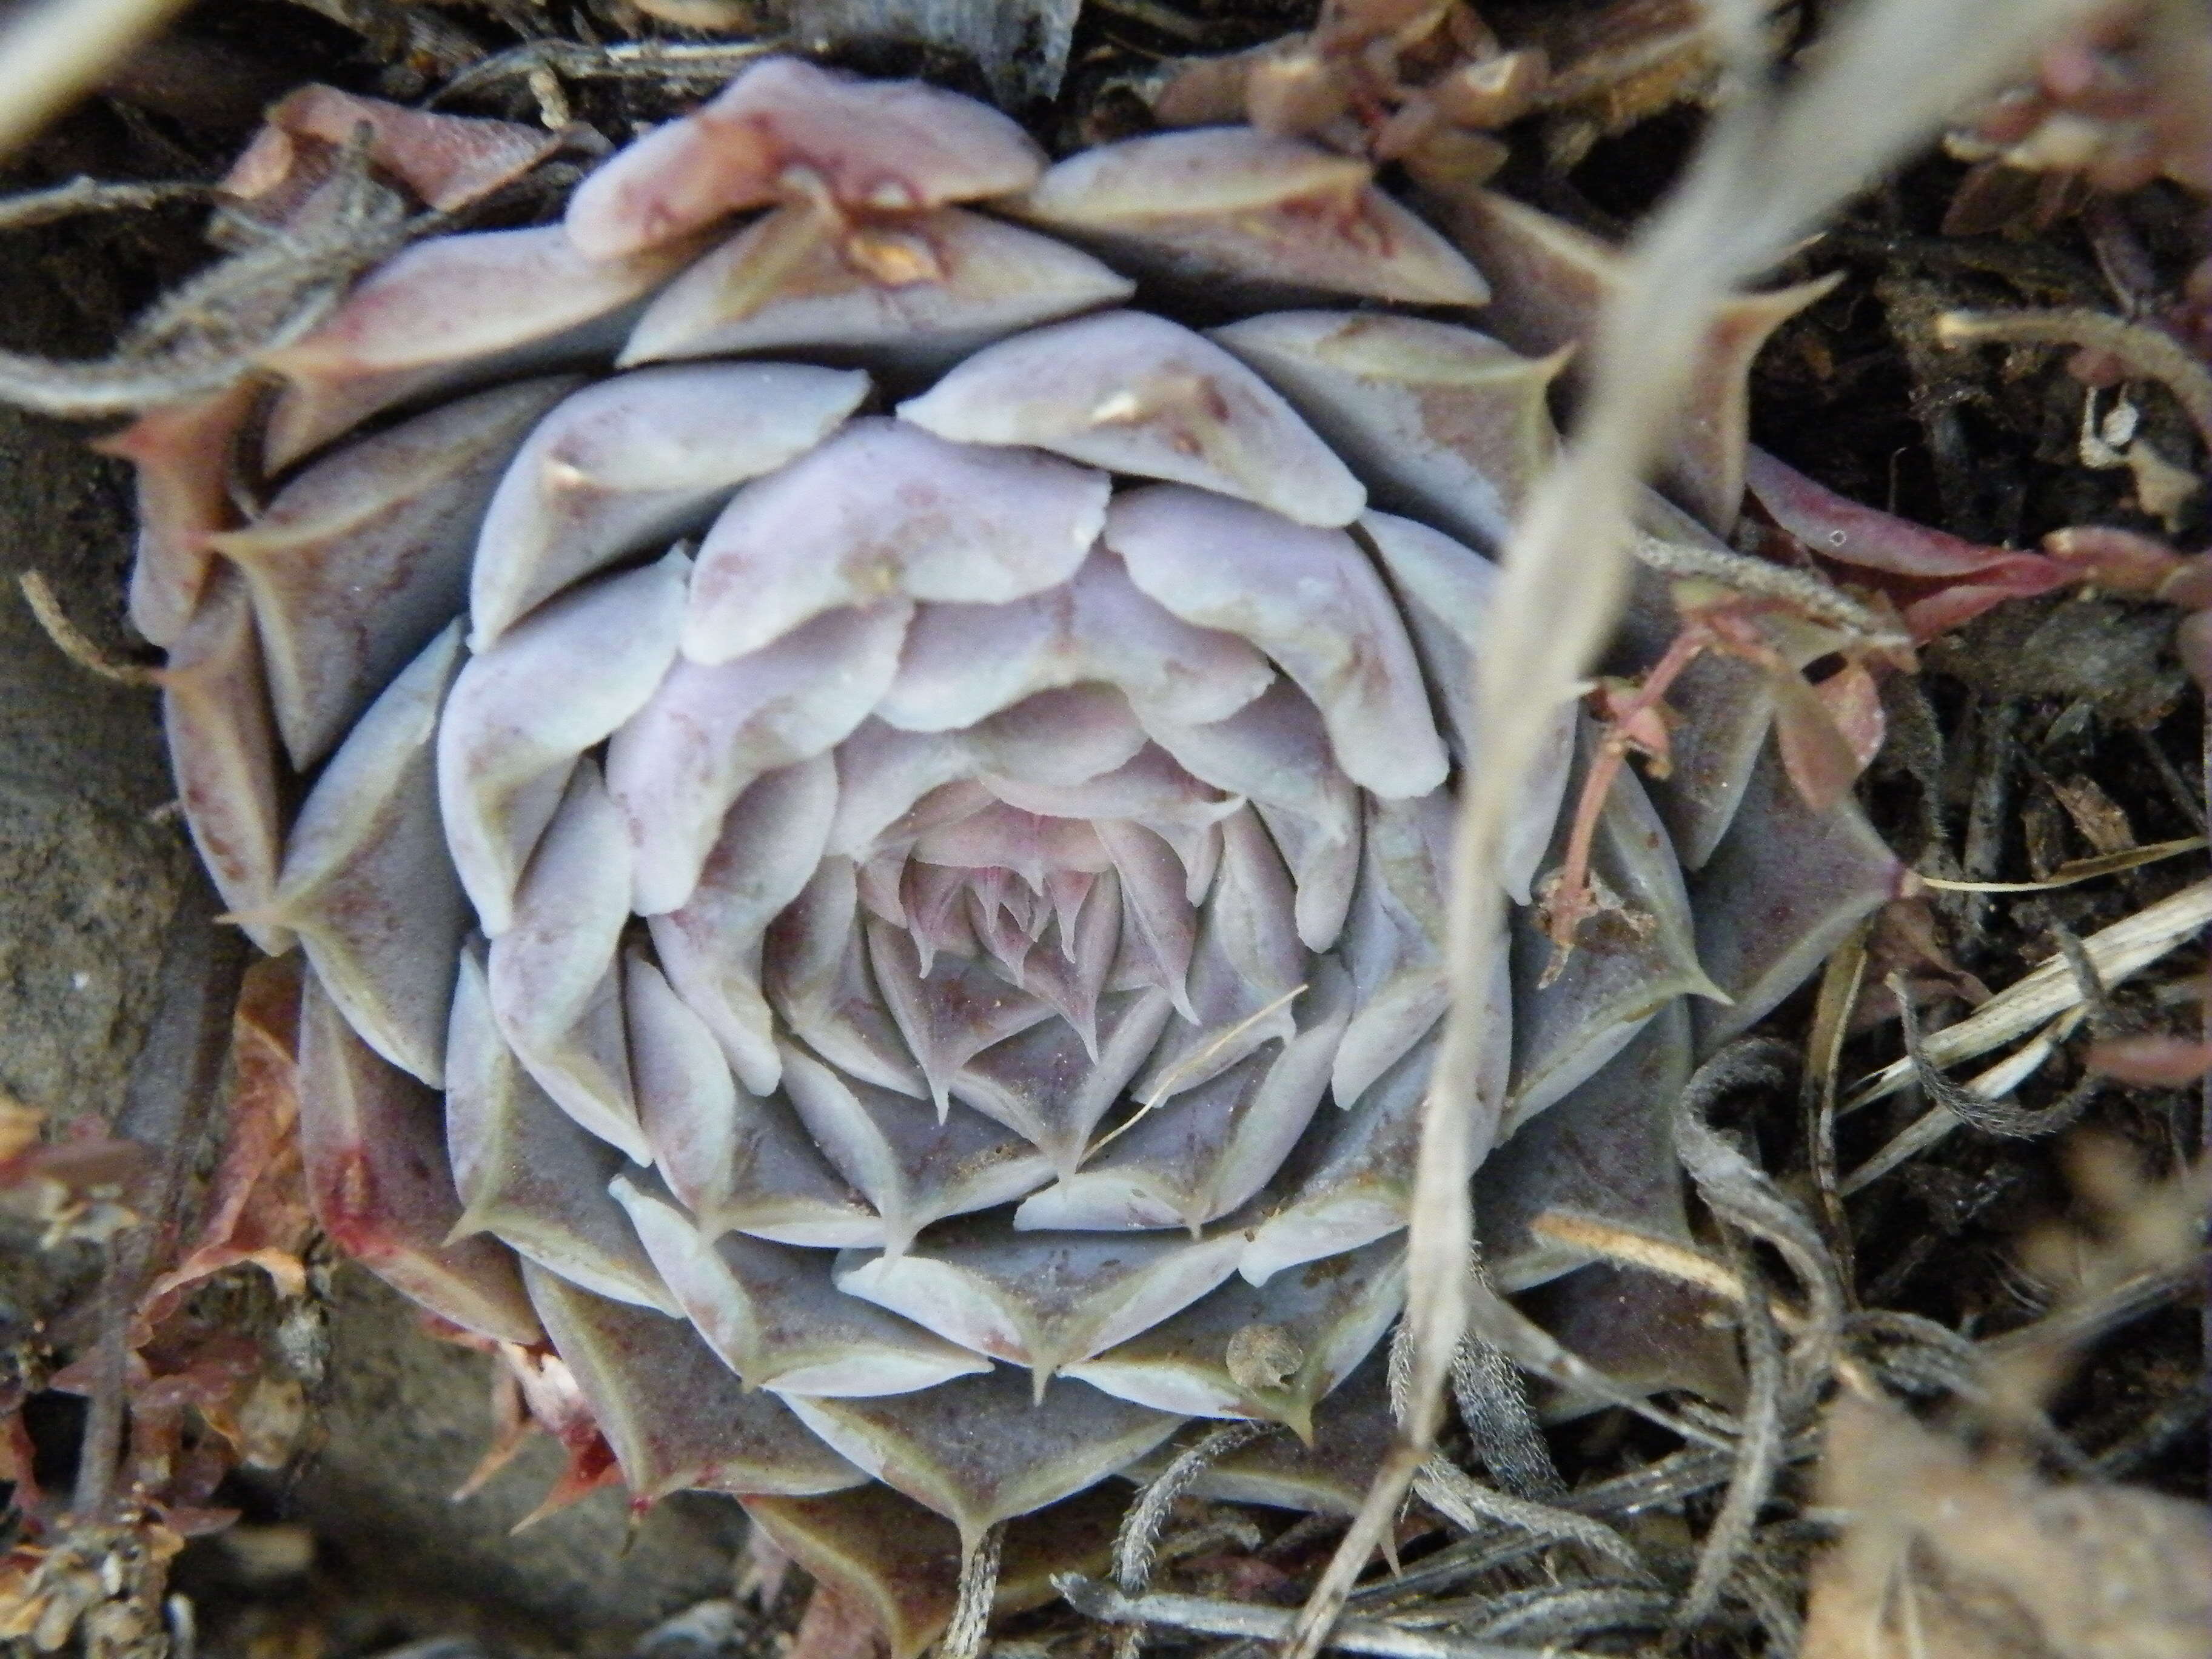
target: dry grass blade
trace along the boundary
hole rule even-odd
[[[2205,848],[2212,842],[2201,836],[2157,843],[2064,863],[2045,880],[2018,883],[1960,881],[1923,876],[1918,878],[1925,886],[1943,890],[1983,893],[2040,892],[2060,889],[2111,874],[2118,873]]]
[[[2025,1035],[2082,1003],[2081,984],[2063,956],[2055,955],[1958,1023],[1928,1036],[1921,1051],[1929,1065],[1948,1066],[1978,1056]],[[2212,920],[2212,879],[2196,884],[2082,940],[2083,949],[2104,985],[2116,985],[2192,939]],[[1907,1055],[1865,1080],[1840,1109],[1850,1112],[1894,1092],[1914,1079],[1914,1061]]]
[[[182,0],[44,0],[44,3],[19,7],[0,33],[0,83],[8,88],[8,97],[0,102],[0,159],[10,155],[182,9]]]
[[[127,686],[143,687],[158,684],[158,671],[140,665],[112,661],[68,617],[50,583],[41,573],[33,571],[19,574],[18,586],[32,613],[55,647],[73,662],[98,677]]]
[[[1783,1464],[1785,1370],[1781,1340],[1762,1293],[1746,1294],[1738,1305],[1749,1386],[1741,1418],[1742,1431],[1726,1494],[1700,1547],[1692,1582],[1671,1621],[1677,1631],[1693,1631],[1717,1610],[1723,1590],[1750,1541],[1758,1517]]]
[[[1133,1600],[1097,1581],[1066,1573],[1054,1577],[1054,1585],[1072,1605],[1090,1618],[1109,1623],[1136,1621],[1159,1624],[1199,1633],[1269,1640],[1288,1636],[1295,1616],[1286,1610],[1191,1595],[1153,1595]],[[1380,1659],[1596,1659],[1571,1650],[1549,1646],[1540,1649],[1458,1638],[1365,1619],[1346,1619],[1327,1638],[1324,1645],[1346,1652],[1378,1656]]]
[[[2075,346],[2110,354],[2138,375],[2160,380],[2174,395],[2209,443],[2212,443],[2212,371],[2175,337],[2156,328],[2082,308],[2006,313],[1949,313],[1936,320],[1938,342],[1954,347],[1993,343]]]

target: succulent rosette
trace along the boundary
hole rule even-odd
[[[928,1638],[948,1553],[982,1549],[1002,1522],[1063,1505],[1007,1545],[1007,1583],[1111,1524],[1113,1488],[1199,1419],[1260,1419],[1292,1430],[1216,1467],[1217,1491],[1322,1509],[1350,1504],[1389,1421],[1376,1351],[1400,1308],[1415,1123],[1445,1006],[1441,940],[1455,780],[1484,763],[1468,690],[1501,538],[1553,442],[1546,398],[1563,356],[1526,357],[1449,316],[1489,301],[1482,274],[1353,159],[1237,127],[1149,136],[1050,165],[1018,126],[971,100],[773,58],[601,164],[556,224],[430,236],[374,269],[322,325],[265,356],[262,380],[147,414],[116,445],[140,462],[143,532],[131,614],[169,652],[166,716],[186,817],[234,917],[266,951],[306,953],[302,1119],[318,1212],[341,1244],[445,1320],[564,1366],[637,1498],[691,1486],[735,1492],[811,1566],[867,1599],[903,1650]],[[1678,1234],[1684,1225],[1664,1114],[1694,1039],[1741,1029],[1893,885],[1896,866],[1847,802],[1808,807],[1772,752],[1771,689],[1741,664],[1713,658],[1679,683],[1669,781],[1613,779],[1589,843],[1597,910],[1562,966],[1521,907],[1510,979],[1492,988],[1480,1212],[1494,1270],[1514,1290],[1582,1265],[1528,1232],[1529,1214],[1565,1204]],[[542,155],[526,131],[317,94],[233,180],[290,214],[344,182],[351,134],[421,198]],[[1562,807],[1595,754],[1589,722],[1567,708],[1514,834],[1506,883],[1519,908],[1563,855]],[[1673,622],[1651,581],[1620,647],[1630,667],[1657,656]],[[1657,533],[1711,549],[1711,533],[1653,497]],[[1696,1382],[1682,1350],[1644,1382]]]

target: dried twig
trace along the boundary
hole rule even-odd
[[[2165,384],[2189,416],[2209,446],[2212,444],[2212,369],[2166,331],[2087,309],[2057,309],[2002,313],[1954,312],[1936,319],[1936,337],[1941,343],[1954,347],[1995,343],[2069,345],[2110,354],[2135,374]]]
[[[1103,1583],[1073,1573],[1055,1576],[1054,1584],[1076,1609],[1091,1618],[1109,1623],[1138,1621],[1160,1624],[1200,1633],[1278,1640],[1289,1635],[1295,1619],[1291,1612],[1256,1605],[1187,1595],[1154,1595],[1133,1600]],[[1346,1619],[1325,1638],[1324,1645],[1348,1652],[1380,1656],[1380,1659],[1596,1659],[1569,1650],[1547,1646],[1541,1650],[1456,1638],[1364,1619]]]

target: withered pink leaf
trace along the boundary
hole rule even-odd
[[[898,416],[948,440],[975,443],[1036,446],[1110,471],[1194,485],[1254,501],[1301,524],[1340,527],[1364,506],[1365,489],[1275,391],[1218,346],[1172,322],[1139,312],[1118,311],[1036,330],[983,349],[945,376],[927,394],[898,405]]]
[[[337,1010],[309,975],[302,992],[299,1065],[301,1134],[310,1198],[318,1221],[340,1248],[409,1297],[459,1327],[503,1340],[527,1344],[539,1340],[539,1325],[508,1248],[488,1237],[449,1238],[463,1209],[445,1154],[440,1099],[432,1091],[386,1061],[354,1035]]]
[[[206,537],[235,525],[239,516],[229,491],[234,445],[262,392],[250,380],[208,397],[147,410],[128,427],[93,443],[100,453],[131,461],[137,470],[137,536],[128,602],[131,622],[149,641],[162,647],[173,646],[188,622],[214,562]]]
[[[1751,451],[1747,478],[1753,494],[1772,519],[1818,556],[1906,581],[1895,589],[1907,628],[1916,641],[1926,641],[2011,598],[2030,597],[2079,580],[2065,562],[2040,555],[1977,544],[1850,501],[1820,485],[1762,451]]]
[[[359,127],[369,128],[368,159],[373,166],[399,179],[426,206],[444,212],[465,206],[529,170],[566,142],[564,135],[514,123],[433,113],[375,99],[356,96],[326,85],[310,83],[270,106],[262,128],[222,179],[221,189],[281,218],[283,205],[335,165],[335,155],[354,142]]]
[[[836,437],[788,465],[743,488],[702,543],[684,635],[684,655],[710,666],[761,647],[801,623],[835,607],[895,598],[1000,605],[1060,584],[1083,562],[1103,522],[1109,483],[1104,474],[1039,454],[948,443],[908,424],[871,416],[849,422]]]
[[[523,382],[461,399],[332,453],[290,482],[252,524],[207,539],[246,576],[280,730],[295,769],[320,760],[392,674],[414,657],[462,605],[478,522],[502,470],[531,425],[578,382],[555,378]],[[362,594],[375,594],[374,609],[366,618],[358,611]]]
[[[753,64],[700,110],[653,131],[594,173],[574,195],[565,222],[569,237],[590,258],[613,258],[677,238],[732,212],[786,200],[845,211],[911,211],[1020,190],[1042,170],[1042,155],[1015,122],[974,100],[913,82],[868,82],[777,56]]]
[[[700,259],[654,300],[633,330],[618,361],[623,366],[670,359],[798,349],[822,350],[910,374],[939,371],[990,341],[1035,324],[1127,300],[1134,285],[1103,264],[1050,238],[956,208],[842,225],[808,207],[775,209]]]
[[[277,880],[282,833],[277,798],[276,738],[247,586],[235,570],[224,569],[207,584],[186,627],[179,635],[160,677],[167,745],[184,816],[201,859],[237,924],[265,951],[280,955],[292,948],[295,936],[266,911]]]

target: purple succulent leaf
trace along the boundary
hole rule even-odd
[[[296,931],[320,983],[356,1030],[386,1058],[433,1087],[441,1086],[453,960],[469,926],[466,903],[447,848],[437,800],[434,746],[439,713],[461,661],[460,624],[451,624],[377,697],[327,764],[295,820],[268,915],[278,924]]]
[[[1583,1083],[1628,1043],[1650,1018],[1679,996],[1705,996],[1725,1004],[1728,994],[1708,977],[1695,950],[1695,922],[1673,846],[1637,777],[1626,768],[1617,774],[1599,817],[1589,861],[1596,880],[1620,902],[1585,922],[1558,976],[1548,986],[1537,983],[1552,959],[1553,945],[1528,911],[1517,914],[1512,925],[1516,1036],[1511,1102],[1500,1133],[1506,1133]],[[1569,795],[1578,792],[1596,741],[1595,724],[1583,719]],[[1563,823],[1551,856],[1555,862],[1565,846],[1567,827]]]
[[[531,860],[515,899],[514,927],[491,942],[487,969],[490,1006],[499,1030],[527,1071],[574,1121],[639,1163],[649,1162],[653,1153],[637,1117],[620,985],[617,945],[628,920],[633,859],[621,816],[605,789],[597,765],[587,758],[576,764],[562,802]]]
[[[1278,1434],[1233,1450],[1211,1464],[1189,1488],[1193,1494],[1220,1501],[1252,1504],[1324,1515],[1349,1516],[1359,1510],[1375,1475],[1399,1438],[1399,1425],[1390,1407],[1383,1356],[1371,1353],[1329,1397],[1329,1410],[1317,1423],[1312,1444]],[[1159,1473],[1165,1456],[1155,1453],[1154,1461],[1135,1464],[1127,1473],[1132,1479],[1144,1480]]]
[[[1400,601],[1435,705],[1441,711],[1455,761],[1463,771],[1483,764],[1481,733],[1474,707],[1475,651],[1498,579],[1497,568],[1480,554],[1419,522],[1370,512],[1359,522]],[[1517,904],[1529,902],[1530,886],[1550,841],[1565,793],[1574,742],[1576,708],[1571,702],[1559,707],[1507,835],[1500,861],[1504,887]]]
[[[683,905],[648,919],[654,945],[672,982],[718,1041],[730,1065],[754,1093],[764,1093],[775,1088],[781,1065],[775,1046],[774,1017],[761,988],[763,947],[769,925],[805,888],[823,855],[840,799],[835,763],[823,754],[759,777],[747,787],[720,820],[719,835]]]
[[[732,1231],[714,1240],[648,1179],[624,1174],[611,1188],[684,1312],[707,1343],[748,1385],[789,1396],[872,1397],[933,1388],[956,1376],[988,1371],[990,1363],[918,1326],[842,1293],[832,1279],[833,1257],[824,1250],[799,1249]]]
[[[1750,777],[1736,820],[1692,887],[1700,959],[1733,1002],[1698,1010],[1696,1036],[1700,1052],[1710,1052],[1764,1016],[1838,947],[1853,927],[1881,903],[1899,896],[1907,872],[1849,795],[1820,811],[1809,805],[1790,782],[1778,752],[1770,745]]]
[[[1037,329],[987,348],[955,368],[926,394],[899,405],[898,416],[950,441],[982,444],[1034,446],[1118,473],[1185,483],[1249,501],[1301,524],[1340,527],[1358,514],[1366,500],[1363,485],[1279,395],[1234,357],[1200,335],[1148,313],[1118,311]]]
[[[1182,1415],[1280,1421],[1310,1444],[1317,1407],[1367,1355],[1396,1317],[1405,1295],[1404,1240],[1391,1236],[1340,1257],[1276,1273],[1261,1287],[1233,1277],[1196,1302],[1095,1358],[1066,1367],[1064,1374],[1126,1399]],[[1285,1338],[1279,1371],[1230,1361],[1240,1333],[1255,1329]]]
[[[968,954],[942,953],[925,969],[913,934],[877,919],[866,923],[870,960],[884,1004],[921,1069],[941,1122],[949,1108],[951,1085],[957,1074],[981,1050],[1054,1016],[1048,1002],[1015,985]]]
[[[774,56],[751,65],[710,102],[629,144],[584,182],[571,199],[565,227],[575,246],[592,259],[610,259],[678,237],[733,212],[782,200],[817,201],[842,210],[913,211],[1024,189],[1042,171],[1043,156],[1018,124],[976,100],[913,82],[866,82],[791,58]]]
[[[984,1115],[1017,1132],[1048,1156],[1055,1174],[1065,1178],[1079,1168],[1097,1126],[1120,1101],[1133,1078],[1150,1056],[1173,1012],[1172,1000],[1164,991],[1151,988],[1107,994],[1098,1002],[1095,1055],[1079,1030],[1065,1021],[1044,1021],[978,1054],[953,1080],[953,1095]]]
[[[635,911],[648,917],[678,909],[690,900],[734,803],[753,784],[771,772],[823,756],[863,720],[893,680],[914,607],[909,601],[891,601],[823,612],[760,649],[710,667],[679,657],[647,703],[614,733],[608,749],[607,779],[635,854]]]
[[[1308,294],[1352,295],[1413,304],[1480,306],[1490,298],[1483,276],[1447,240],[1374,186],[1368,164],[1302,142],[1236,127],[1158,133],[1084,151],[1057,164],[1023,193],[995,204],[1018,218],[1050,228],[1146,276],[1205,292],[1276,300]]]
[[[818,1437],[868,1473],[954,1522],[969,1553],[991,1524],[1042,1507],[1089,1486],[1168,1438],[1183,1419],[1115,1399],[1081,1383],[1064,1382],[1048,1395],[1050,1410],[1037,1407],[1028,1381],[1009,1369],[995,1368],[988,1375],[963,1377],[925,1392],[868,1401],[793,1400],[793,1409]]]
[[[1104,539],[1121,556],[1136,586],[1188,623],[1241,635],[1277,662],[1322,710],[1340,769],[1357,783],[1389,799],[1425,794],[1443,783],[1449,764],[1434,726],[1413,647],[1381,579],[1351,537],[1343,532],[1295,526],[1255,507],[1179,484],[1145,486],[1117,495],[1108,514]]]
[[[446,1105],[447,1142],[465,1209],[452,1234],[454,1238],[489,1232],[546,1270],[599,1296],[676,1315],[681,1311],[606,1186],[624,1162],[620,1152],[578,1125],[528,1073],[498,1030],[480,951],[474,946],[462,951],[453,1006]]]
[[[1691,1064],[1689,1014],[1680,999],[1660,1012],[1622,1051],[1555,1104],[1521,1125],[1488,1158],[1475,1176],[1475,1212],[1488,1273],[1501,1292],[1516,1292],[1581,1267],[1591,1259],[1586,1253],[1532,1232],[1528,1223],[1547,1209],[1566,1210],[1687,1244],[1691,1243],[1675,1152],[1671,1105],[1688,1079]]]
[[[449,1237],[463,1210],[447,1159],[440,1099],[434,1092],[384,1060],[361,1041],[309,973],[303,982],[299,1048],[300,1137],[308,1195],[317,1220],[339,1247],[410,1298],[459,1326],[501,1340],[527,1344],[539,1340],[539,1326],[510,1249],[491,1238]]]
[[[813,1052],[856,1079],[920,1099],[929,1097],[929,1090],[873,984],[860,925],[858,874],[848,858],[824,856],[798,898],[772,924],[763,953],[763,988],[776,1014]]]
[[[324,325],[264,358],[263,366],[287,382],[270,413],[264,441],[264,464],[272,470],[290,465],[378,413],[426,397],[602,356],[621,339],[640,302],[696,252],[688,243],[604,264],[580,258],[557,226],[444,235],[416,242],[367,275]]]
[[[954,1102],[941,1116],[905,1096],[843,1075],[792,1047],[784,1054],[785,1088],[811,1138],[831,1164],[866,1197],[884,1219],[885,1250],[896,1255],[930,1222],[1011,1201],[1043,1183],[1050,1171],[1042,1156],[996,1123]]]
[[[775,209],[702,258],[648,305],[623,349],[619,365],[795,349],[830,352],[906,375],[937,374],[970,352],[1016,330],[1129,299],[1134,287],[1127,278],[1060,241],[956,208],[901,216],[895,228],[872,225],[857,233],[868,239],[866,263],[850,257],[847,243],[854,231],[808,206]]]
[[[1113,1347],[1198,1299],[1233,1273],[1243,1240],[1233,1227],[1204,1240],[1159,1235],[1133,1238],[1093,1234],[1009,1234],[996,1220],[980,1224],[951,1223],[933,1230],[904,1254],[839,1257],[835,1276],[838,1290],[924,1325],[968,1352],[1030,1369],[1035,1397],[1041,1402],[1048,1382],[1064,1368]]]
[[[1100,681],[1121,690],[1140,720],[1198,725],[1227,718],[1264,690],[1275,676],[1261,653],[1234,634],[1184,621],[1169,606],[1139,591],[1123,560],[1103,550],[1091,555],[1063,587],[1007,605],[926,605],[919,611],[899,675],[877,712],[881,720],[904,731],[945,732],[969,728],[1042,692]]]
[[[580,382],[556,377],[501,387],[449,404],[328,454],[285,485],[253,525],[209,537],[209,544],[244,571],[252,596],[280,732],[295,769],[305,769],[328,752],[374,696],[462,607],[477,524],[503,467],[539,416]]]
[[[1350,986],[1341,969],[1323,960],[1297,1004],[1301,1024],[1273,1049],[1248,1053],[1225,1069],[1200,1073],[1205,1080],[1161,1100],[1078,1172],[1028,1199],[1014,1215],[1016,1229],[1126,1230],[1177,1227],[1196,1231],[1241,1208],[1266,1186],[1307,1128],[1328,1086],[1328,1071],[1350,1011]]]
[[[136,470],[137,539],[127,602],[130,621],[148,641],[165,647],[173,645],[189,621],[215,562],[205,537],[235,525],[237,514],[230,492],[234,446],[263,393],[259,384],[250,380],[208,397],[148,410],[124,429],[94,442],[94,449],[132,462]]]
[[[1545,357],[1528,358],[1484,334],[1452,325],[1393,314],[1308,311],[1268,313],[1210,331],[1208,337],[1267,379],[1367,483],[1374,506],[1417,516],[1474,547],[1493,552],[1502,547],[1534,484],[1559,448],[1546,394],[1567,358],[1565,349]]]
[[[772,1240],[818,1249],[880,1244],[884,1224],[865,1200],[827,1164],[782,1094],[754,1092],[732,1077],[709,1029],[651,964],[633,955],[625,966],[625,1007],[632,1034],[640,1115],[662,1178],[696,1218],[702,1237],[711,1239],[733,1229]]]
[[[1534,1288],[1521,1301],[1523,1310],[1567,1349],[1623,1389],[1647,1395],[1674,1389],[1687,1391],[1731,1410],[1742,1405],[1743,1375],[1736,1341],[1707,1294],[1678,1279],[1599,1261]],[[1586,1413],[1607,1402],[1544,1389],[1536,1401],[1541,1418],[1555,1422]]]
[[[634,1502],[648,1503],[674,1491],[694,1488],[748,1493],[818,1494],[859,1486],[868,1477],[805,1429],[776,1395],[746,1389],[687,1322],[652,1310],[599,1297],[530,1263],[523,1270],[532,1300],[616,1457]]]
[[[786,364],[716,364],[647,370],[601,382],[568,397],[538,423],[514,458],[484,514],[469,580],[472,649],[482,653],[521,616],[577,580],[636,550],[665,546],[678,534],[701,530],[739,483],[781,466],[826,439],[866,397],[870,383],[864,374]]]
[[[895,597],[972,604],[1000,605],[1063,583],[1082,562],[1103,523],[1109,482],[1103,474],[1047,456],[947,443],[907,424],[869,416],[851,422],[830,441],[740,490],[702,544],[684,634],[684,653],[709,665],[757,650],[824,611]]]
[[[1409,803],[1366,799],[1362,866],[1347,919],[1342,954],[1355,986],[1356,1011],[1336,1060],[1331,1085],[1338,1106],[1348,1109],[1433,1026],[1449,1000],[1444,979],[1443,927],[1454,816],[1450,797],[1441,791]]]
[[[590,583],[544,606],[463,668],[449,699],[438,736],[438,791],[454,860],[483,931],[495,939],[513,925],[515,884],[562,794],[576,758],[629,719],[649,698],[675,658],[690,564],[678,550],[653,565]]]
[[[242,575],[225,568],[207,584],[187,625],[177,637],[160,676],[163,721],[171,767],[186,823],[201,858],[233,919],[263,951],[278,956],[292,949],[296,936],[267,911],[277,879],[283,833],[277,795],[276,738],[249,595]]]

